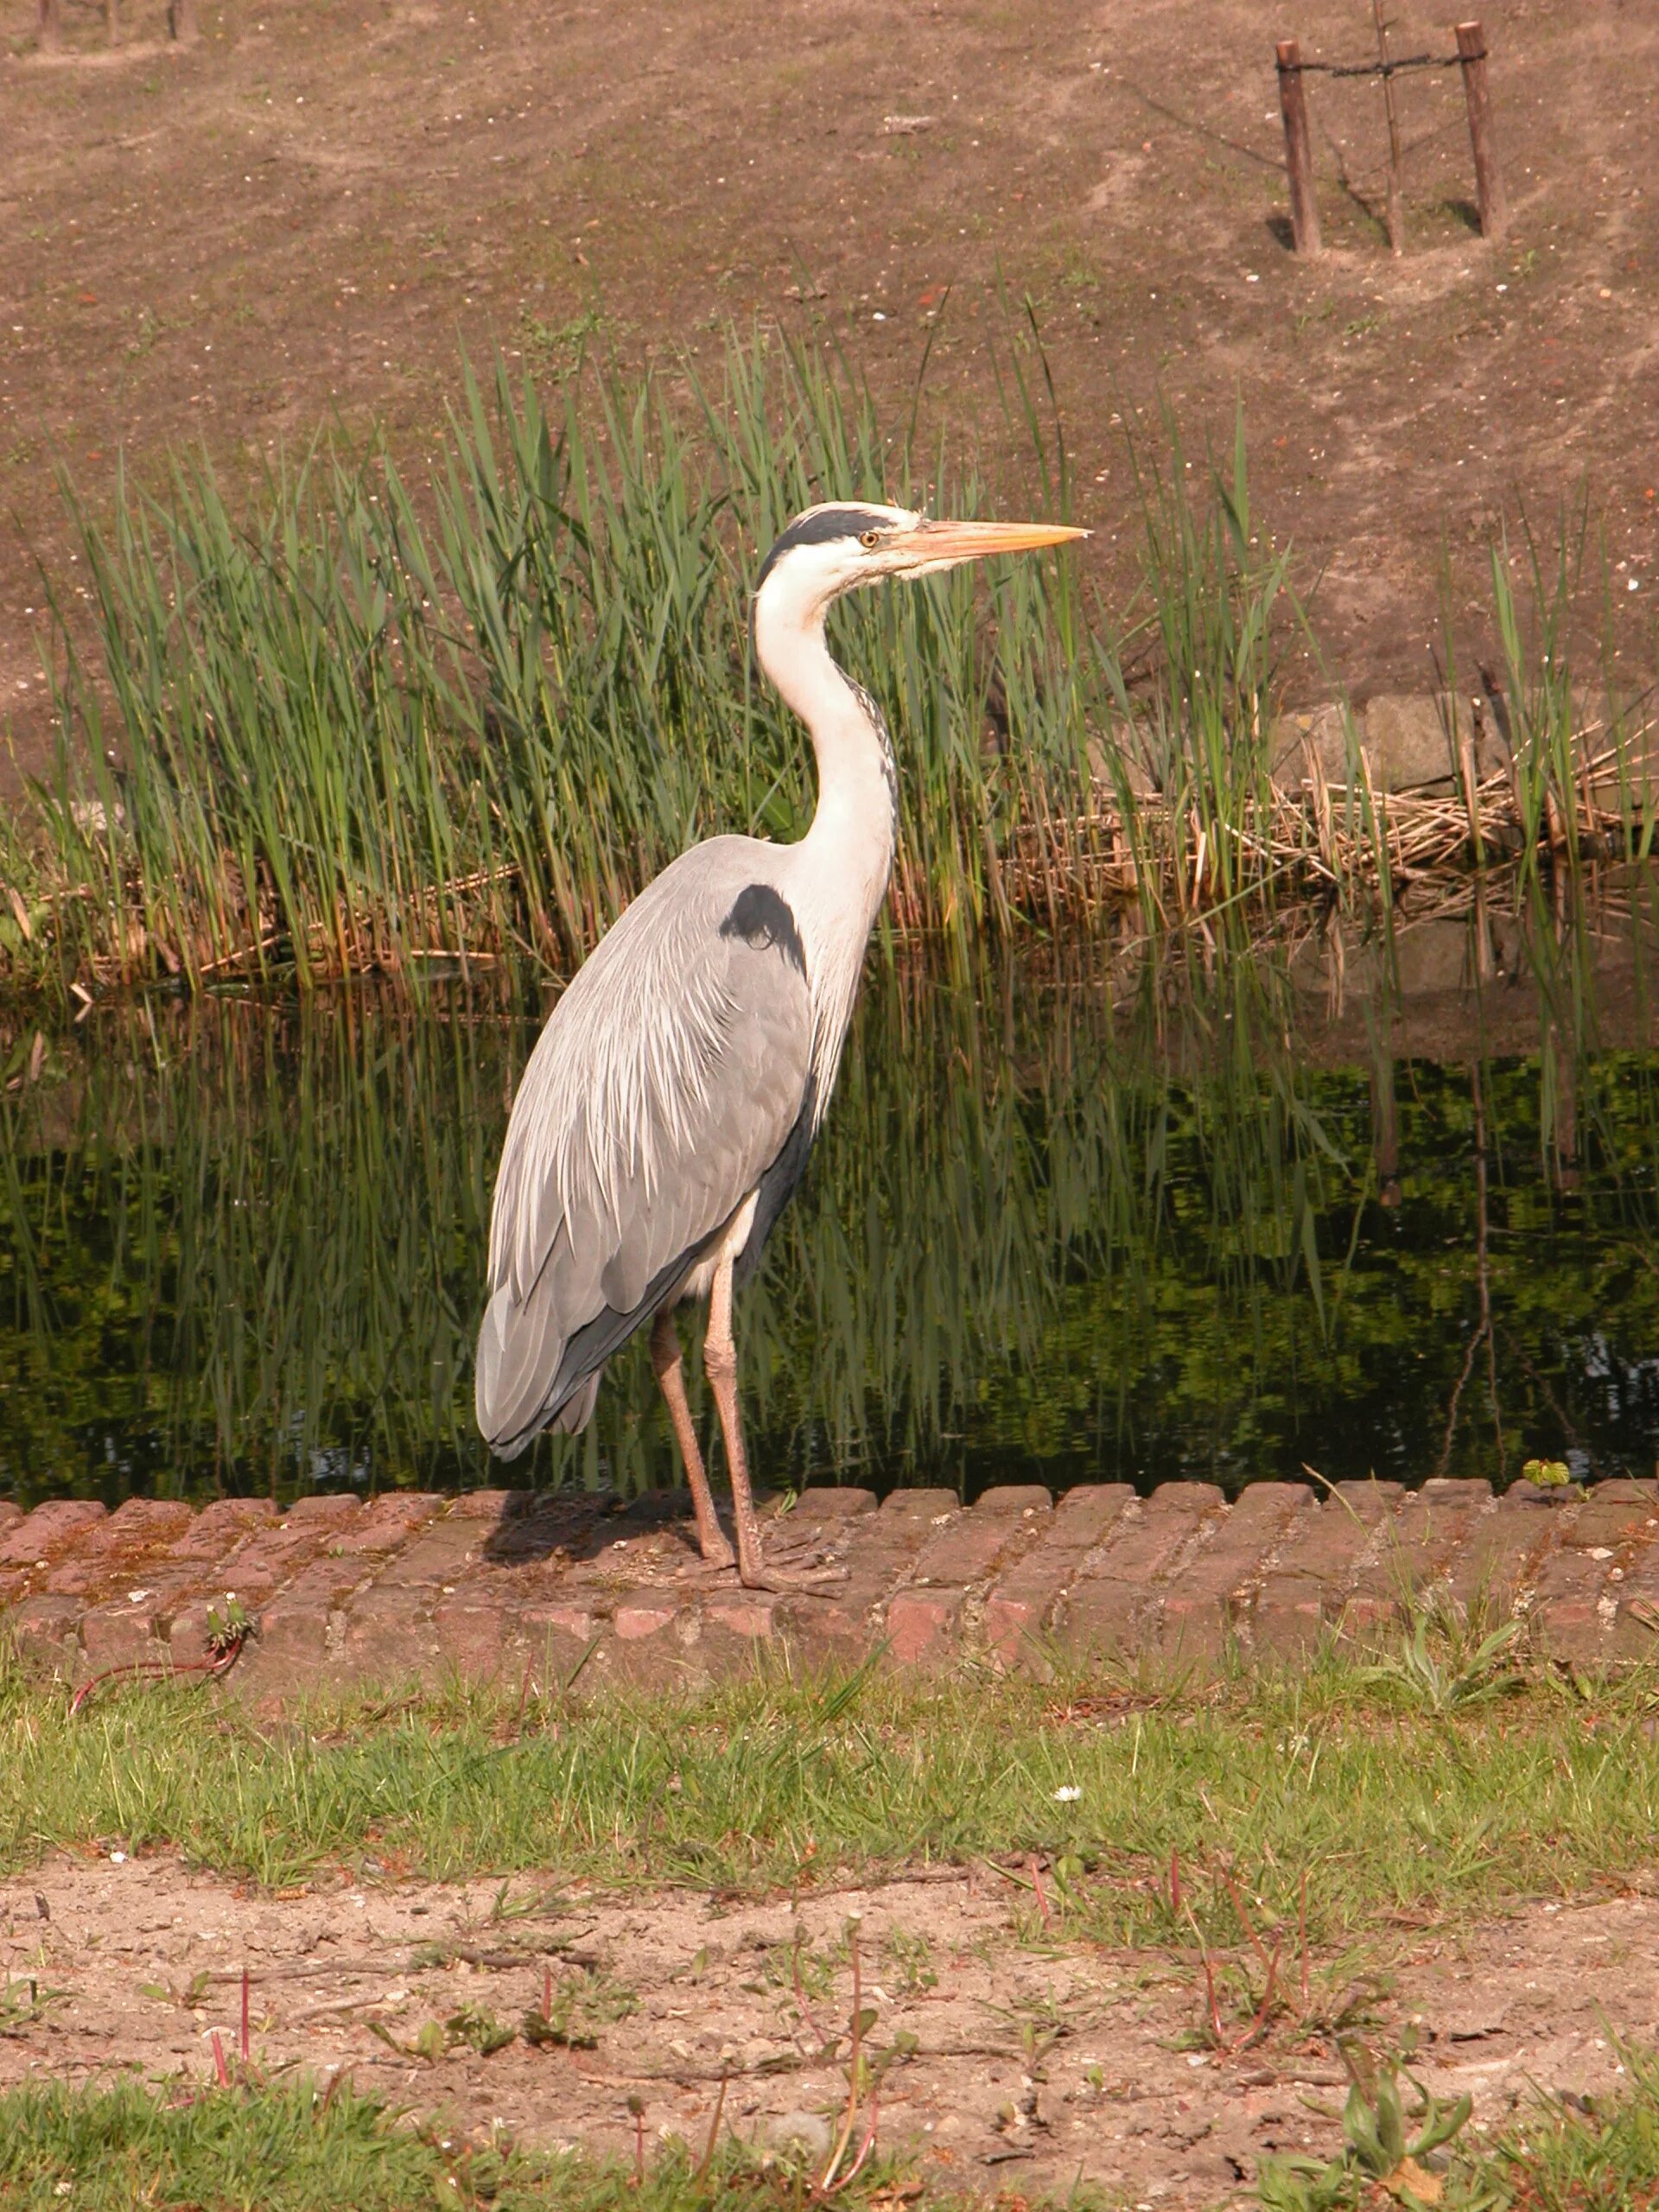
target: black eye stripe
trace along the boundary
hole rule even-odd
[[[830,507],[798,519],[788,527],[771,549],[757,576],[754,588],[758,592],[780,557],[797,546],[822,543],[844,538],[861,538],[868,532],[880,533],[892,526],[891,517],[868,509],[849,505]]]

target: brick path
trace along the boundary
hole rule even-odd
[[[884,1643],[889,1664],[938,1668],[967,1654],[1007,1666],[1042,1667],[1049,1653],[1129,1655],[1202,1668],[1234,1641],[1244,1650],[1295,1655],[1332,1624],[1386,1631],[1407,1588],[1523,1605],[1548,1649],[1583,1666],[1659,1655],[1659,1485],[1614,1480],[1586,1493],[1518,1484],[1497,1499],[1484,1481],[1432,1481],[1415,1492],[1391,1484],[1344,1484],[1333,1498],[1300,1484],[1261,1483],[1230,1506],[1207,1484],[1171,1483],[1143,1499],[1125,1485],[1084,1485],[1054,1501],[1042,1487],[997,1488],[965,1510],[947,1491],[901,1491],[880,1505],[861,1490],[809,1490],[788,1524],[816,1530],[850,1576],[829,1599],[752,1594],[700,1569],[678,1501],[651,1500],[621,1510],[584,1496],[535,1498],[514,1492],[308,1498],[280,1516],[261,1501],[225,1500],[198,1512],[181,1503],[131,1499],[112,1514],[85,1501],[0,1508],[0,1618],[32,1669],[72,1681],[131,1660],[201,1658],[207,1609],[233,1591],[258,1626],[229,1680],[264,1698],[315,1681],[569,1673],[592,1648],[582,1681],[700,1682],[734,1672],[770,1645],[804,1661],[856,1660]]]

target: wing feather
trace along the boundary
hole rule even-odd
[[[800,1118],[810,1073],[812,1018],[803,954],[788,906],[766,878],[773,848],[732,837],[698,846],[664,871],[616,923],[565,991],[531,1053],[511,1116],[492,1210],[488,1306],[480,1339],[476,1395],[480,1428],[498,1451],[510,1457],[565,1408],[586,1418],[581,1400],[607,1357],[662,1302],[777,1160]]]

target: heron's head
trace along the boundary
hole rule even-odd
[[[817,615],[834,599],[850,589],[890,578],[913,578],[936,574],[988,556],[1031,550],[1085,537],[1086,530],[1046,524],[964,522],[930,519],[923,514],[891,505],[832,503],[812,507],[794,519],[772,546],[756,580],[755,600],[772,585],[773,596],[786,596],[804,616]]]

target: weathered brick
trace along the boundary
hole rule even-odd
[[[1616,1550],[1633,1539],[1639,1540],[1654,1512],[1653,1502],[1635,1491],[1635,1485],[1618,1485],[1624,1496],[1611,1495],[1615,1486],[1610,1484],[1596,1486],[1573,1516],[1564,1541],[1582,1550],[1604,1546]]]
[[[772,1639],[777,1630],[780,1609],[776,1598],[762,1592],[740,1591],[733,1593],[722,1593],[705,1599],[702,1611],[705,1623],[732,1636],[759,1643]]]
[[[1077,1588],[1097,1580],[1130,1582],[1143,1589],[1169,1568],[1196,1533],[1208,1512],[1220,1508],[1220,1493],[1211,1485],[1185,1484],[1164,1486],[1166,1490],[1179,1490],[1184,1494],[1179,1500],[1169,1501],[1161,1490],[1150,1500],[1139,1500],[1106,1529],[1100,1541],[1084,1556]]]
[[[961,1586],[978,1582],[991,1573],[1001,1557],[1024,1542],[1026,1524],[1018,1515],[985,1514],[978,1512],[956,1516],[925,1543],[916,1562],[914,1579],[918,1585]]]
[[[1591,1664],[1605,1656],[1611,1648],[1610,1621],[1602,1618],[1601,1603],[1604,1594],[1615,1599],[1618,1586],[1609,1583],[1610,1560],[1596,1560],[1590,1553],[1565,1548],[1544,1563],[1529,1617],[1535,1636],[1554,1656]]]
[[[1083,1560],[1135,1496],[1130,1484],[1085,1485],[1065,1495],[1033,1548],[1001,1575],[986,1603],[984,1630],[988,1646],[1007,1666],[1033,1656],[1033,1640],[1052,1625],[1060,1602],[1079,1573]]]
[[[263,1686],[270,1679],[303,1681],[331,1667],[328,1643],[329,1609],[319,1603],[298,1604],[283,1600],[262,1613],[247,1655],[250,1672],[257,1672]]]
[[[107,1525],[106,1539],[118,1539],[124,1549],[141,1549],[178,1537],[196,1517],[188,1502],[130,1496],[110,1517]]]
[[[67,1677],[74,1673],[81,1656],[76,1631],[81,1611],[76,1600],[41,1595],[24,1599],[6,1614],[6,1625],[20,1660],[34,1672],[54,1671]]]
[[[815,1522],[844,1518],[874,1511],[878,1506],[875,1494],[868,1489],[826,1485],[809,1485],[800,1492],[795,1511]]]
[[[1221,1510],[1223,1496],[1216,1485],[1194,1483],[1168,1484],[1120,1516],[1085,1559],[1066,1602],[1061,1624],[1065,1644],[1077,1651],[1115,1652],[1142,1638],[1160,1616],[1165,1593],[1163,1586],[1208,1518]]]
[[[644,1593],[621,1599],[616,1605],[613,1617],[613,1630],[620,1642],[632,1642],[663,1633],[672,1626],[680,1610],[680,1601],[675,1596]]]
[[[975,1514],[1036,1516],[1046,1519],[1054,1509],[1054,1497],[1046,1486],[1033,1484],[1004,1484],[990,1486],[979,1495],[972,1509]]]
[[[1470,1613],[1508,1613],[1519,1593],[1527,1588],[1561,1532],[1566,1515],[1511,1491],[1499,1499],[1494,1510],[1478,1518],[1452,1559],[1446,1583],[1450,1595]]]
[[[198,1562],[208,1567],[228,1556],[251,1530],[269,1525],[276,1519],[276,1509],[267,1499],[231,1498],[214,1502],[194,1516],[191,1522],[168,1545],[166,1557],[172,1562]]]
[[[51,1568],[41,1586],[50,1593],[79,1596],[85,1601],[113,1598],[122,1582],[150,1580],[156,1564],[154,1554],[188,1529],[194,1517],[190,1507],[183,1502],[134,1497],[125,1500],[112,1516],[92,1527],[61,1562]]]
[[[1659,1522],[1644,1522],[1639,1540],[1627,1548],[1625,1567],[1618,1589],[1615,1618],[1610,1643],[1610,1656],[1621,1661],[1645,1661],[1659,1657]]]
[[[0,1536],[0,1566],[29,1567],[42,1560],[49,1560],[107,1516],[107,1510],[100,1502],[86,1500],[58,1500],[39,1505],[8,1534]]]
[[[1633,1485],[1620,1485],[1620,1494],[1599,1485],[1565,1522],[1559,1546],[1543,1563],[1535,1578],[1530,1618],[1535,1634],[1554,1655],[1590,1665],[1611,1657],[1628,1638],[1619,1630],[1619,1611],[1629,1593],[1632,1572],[1644,1566],[1649,1541],[1649,1501]]]
[[[893,1598],[887,1611],[887,1637],[889,1658],[898,1664],[911,1664],[943,1656],[963,1606],[965,1592],[959,1589],[902,1590]]]
[[[363,1510],[361,1500],[353,1493],[329,1493],[311,1495],[296,1501],[286,1510],[285,1520],[295,1527],[315,1528],[332,1531],[344,1529],[355,1522]]]
[[[1398,1483],[1344,1482],[1296,1523],[1292,1533],[1281,1543],[1274,1565],[1267,1573],[1251,1610],[1252,1635],[1257,1642],[1284,1651],[1309,1644],[1342,1615],[1350,1583],[1362,1559],[1375,1542],[1379,1525],[1390,1519],[1404,1491]]]
[[[501,1672],[505,1656],[506,1621],[499,1604],[481,1604],[455,1599],[439,1604],[433,1616],[433,1626],[442,1658],[467,1679],[477,1681],[491,1680]]]
[[[375,1554],[396,1551],[417,1529],[430,1522],[446,1502],[440,1497],[423,1494],[395,1492],[381,1495],[369,1503],[359,1518],[336,1536],[331,1536],[330,1548],[346,1554]]]
[[[262,1604],[295,1577],[315,1554],[326,1532],[276,1523],[255,1530],[218,1564],[214,1580],[249,1605]]]
[[[893,1491],[880,1505],[880,1516],[884,1522],[904,1521],[931,1522],[960,1513],[963,1509],[956,1492],[940,1488],[919,1488]]]
[[[477,1522],[448,1516],[427,1526],[409,1545],[392,1555],[377,1580],[377,1586],[393,1585],[407,1588],[423,1585],[455,1583],[479,1563],[483,1539]]]
[[[1189,1660],[1214,1658],[1236,1629],[1255,1594],[1254,1582],[1262,1563],[1303,1516],[1315,1510],[1311,1491],[1301,1484],[1261,1483],[1247,1487],[1223,1519],[1215,1521],[1208,1542],[1182,1569],[1166,1592],[1160,1624],[1160,1638],[1166,1653]]]
[[[1474,1535],[1478,1521],[1492,1510],[1491,1483],[1483,1479],[1433,1478],[1403,1497],[1397,1513],[1382,1528],[1358,1569],[1344,1613],[1344,1627],[1356,1634],[1399,1618],[1413,1597],[1437,1581]]]
[[[116,1604],[96,1607],[81,1615],[79,1637],[89,1668],[96,1671],[162,1656],[166,1648],[157,1634],[157,1618],[151,1606]]]
[[[1137,1497],[1133,1485],[1127,1483],[1079,1484],[1065,1493],[1057,1504],[1047,1541],[1082,1546],[1085,1549],[1103,1541],[1107,1532]]]
[[[434,1593],[427,1588],[410,1588],[382,1582],[355,1594],[345,1610],[341,1639],[342,1665],[361,1679],[390,1683],[427,1669],[437,1662],[438,1640],[433,1624]]]
[[[448,1508],[448,1518],[493,1525],[531,1511],[534,1506],[534,1492],[501,1489],[480,1489],[461,1493]]]

